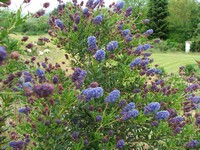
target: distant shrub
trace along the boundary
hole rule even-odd
[[[194,41],[193,41],[191,45],[191,49],[189,49],[193,52],[200,52],[200,35],[196,37]]]
[[[155,49],[159,51],[163,52],[172,51],[170,52],[180,51],[184,49],[184,48],[183,44],[176,42],[170,39],[169,39],[165,41],[161,41],[160,43],[156,44],[155,45]]]
[[[197,65],[195,64],[187,64],[185,67],[185,72],[188,77],[192,72],[196,72],[197,69],[196,68]]]

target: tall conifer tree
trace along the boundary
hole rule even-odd
[[[153,35],[154,37],[158,37],[162,39],[166,39],[168,36],[168,25],[167,18],[169,14],[168,11],[168,0],[149,0],[149,10],[147,15],[150,20],[148,27],[154,30],[154,34]]]

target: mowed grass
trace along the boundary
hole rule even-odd
[[[37,62],[43,62],[46,56],[49,60],[49,62],[53,64],[58,63],[60,64],[62,69],[64,70],[69,69],[68,74],[71,74],[72,72],[70,65],[70,63],[65,57],[65,50],[61,50],[55,45],[51,43],[53,42],[49,42],[43,46],[37,46],[37,51],[44,51],[44,49],[49,49],[50,51],[49,53],[45,53],[42,55],[38,55],[37,58]],[[22,44],[22,49],[28,49],[24,46],[29,43],[35,43],[37,42],[39,37],[46,37],[50,39],[52,38],[50,36],[46,34],[47,35],[33,36],[28,36],[29,38],[27,42],[23,45]],[[18,34],[11,34],[10,37],[13,38],[17,39],[17,40],[21,41],[21,40],[24,35]],[[65,64],[60,63],[62,62],[65,62]]]
[[[177,73],[180,66],[184,66],[188,64],[196,64],[196,60],[200,61],[200,53],[160,53],[156,52],[155,54],[153,51],[151,58],[155,59],[153,64],[159,64],[159,66],[164,68],[167,73]]]

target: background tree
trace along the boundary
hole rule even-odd
[[[168,25],[167,18],[169,14],[168,11],[168,1],[166,0],[149,0],[149,8],[147,16],[150,20],[149,27],[150,28],[154,30],[154,34],[153,35],[154,37],[158,37],[162,39],[167,39],[168,35]]]
[[[194,36],[194,33],[200,20],[200,3],[196,0],[170,0],[169,3],[169,18],[168,16],[170,35],[170,39],[173,39],[178,42],[183,42],[189,39]]]

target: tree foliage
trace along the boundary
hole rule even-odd
[[[194,36],[194,31],[196,30],[197,26],[200,21],[200,6],[198,1],[196,0],[170,0],[169,3],[169,18],[168,16],[170,34],[170,38],[174,39],[179,42],[183,42],[189,39],[193,36]]]
[[[168,12],[168,1],[166,0],[150,0],[149,3],[149,10],[147,15],[148,19],[150,19],[149,27],[153,29],[154,31],[154,37],[158,37],[162,39],[166,39],[168,36],[168,24],[166,18],[167,18],[169,13]]]

